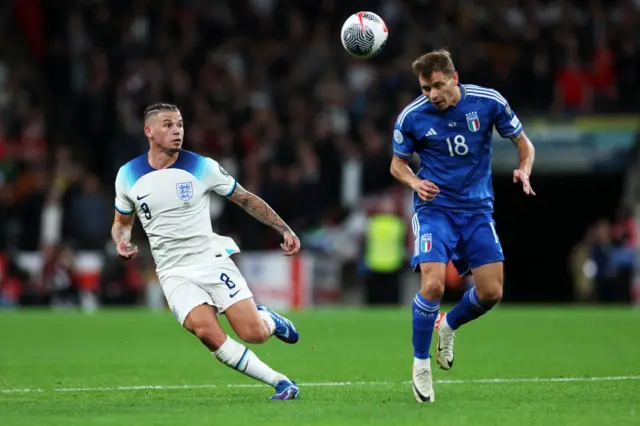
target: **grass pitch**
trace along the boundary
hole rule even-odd
[[[287,345],[273,338],[267,345],[250,346],[259,357],[301,384],[300,401],[268,401],[273,391],[218,363],[194,337],[182,330],[169,313],[152,313],[144,311],[105,311],[92,315],[70,312],[21,311],[0,313],[0,425],[232,425],[269,424],[280,425],[391,425],[422,424],[465,425],[640,425],[640,311],[627,308],[531,308],[502,305],[489,314],[459,330],[456,345],[456,363],[453,371],[439,371],[433,361],[436,397],[435,404],[415,404],[410,383],[412,358],[410,309],[358,310],[322,310],[290,314],[302,334],[298,345]]]

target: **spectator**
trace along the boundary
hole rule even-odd
[[[187,124],[185,147],[214,157],[249,190],[264,196],[302,235],[340,212],[348,215],[357,211],[362,198],[387,192],[393,183],[386,164],[390,157],[389,133],[396,115],[420,92],[409,63],[427,48],[450,47],[463,81],[493,86],[504,94],[518,113],[547,113],[554,105],[559,112],[638,112],[640,61],[637,32],[639,15],[637,2],[517,1],[512,0],[432,2],[400,0],[362,2],[266,0],[239,0],[227,3],[196,0],[151,2],[144,0],[42,2],[14,1],[15,24],[4,36],[27,42],[29,55],[15,60],[8,54],[0,64],[0,217],[6,228],[0,236],[10,236],[15,223],[21,224],[17,240],[21,249],[34,250],[65,243],[73,237],[81,248],[101,249],[108,240],[109,202],[117,168],[146,149],[141,112],[147,104],[163,100],[178,104]],[[360,8],[382,11],[393,35],[378,58],[362,62],[347,55],[336,37],[345,16]],[[216,202],[212,211],[215,230],[235,236],[244,249],[277,247],[275,235],[228,203]],[[600,238],[593,256],[606,253],[611,243]]]

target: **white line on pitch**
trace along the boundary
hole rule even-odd
[[[45,390],[44,389],[34,388],[25,388],[23,389],[0,389],[0,393],[28,393],[41,392],[45,392]]]
[[[640,375],[633,375],[631,376],[580,377],[536,378],[500,378],[478,379],[440,380],[435,380],[435,384],[488,384],[511,383],[544,383],[577,382],[618,381],[640,380]],[[206,384],[201,385],[149,385],[127,386],[98,387],[56,388],[49,391],[58,392],[97,392],[147,390],[177,390],[227,388],[246,388],[263,387],[263,384],[230,384],[226,385]],[[372,386],[403,385],[411,383],[410,381],[404,382],[382,381],[373,382],[371,381],[357,381],[355,382],[319,382],[303,383],[299,385],[302,387],[333,387],[356,386]],[[40,388],[23,388],[21,389],[0,389],[0,393],[26,393],[47,392],[47,390]]]

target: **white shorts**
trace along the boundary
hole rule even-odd
[[[196,267],[180,274],[166,274],[160,278],[161,286],[170,308],[179,324],[183,324],[189,312],[199,305],[206,304],[213,306],[219,315],[234,304],[242,300],[252,298],[253,296],[243,276],[233,261],[228,257],[223,260],[213,262],[205,267]]]

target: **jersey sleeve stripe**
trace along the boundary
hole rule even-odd
[[[396,122],[398,123],[399,122],[401,117],[412,107],[416,104],[420,102],[423,98],[424,97],[419,97],[415,99],[401,111]]]
[[[414,155],[412,154],[404,153],[404,152],[394,149],[394,154],[402,158],[410,158]]]
[[[516,129],[512,132],[507,134],[501,135],[504,138],[512,137],[514,135],[521,132],[522,130],[523,129],[521,124],[519,124]]]
[[[480,93],[484,93],[492,95],[497,97],[506,102],[506,98],[503,97],[501,93],[493,89],[490,89],[477,86],[473,86],[475,87],[467,87],[467,90]]]
[[[427,103],[428,99],[426,97],[422,97],[418,102],[415,102],[411,104],[403,110],[403,111],[398,118],[397,123],[398,126],[402,126],[404,120],[408,114],[417,108]]]
[[[224,196],[227,197],[231,195],[235,190],[237,185],[237,181],[235,179],[233,185],[231,188]]]
[[[120,214],[129,215],[133,213],[133,210],[129,211],[126,211],[121,209],[116,206],[114,206],[116,211],[118,211]]]
[[[503,101],[499,98],[493,95],[488,94],[484,93],[479,93],[474,91],[468,90],[467,93],[468,96],[480,97],[483,98],[490,99],[494,100],[504,106],[506,106],[507,105],[505,101]]]
[[[483,87],[474,85],[470,85],[470,86],[471,87],[467,86],[467,89],[473,91],[480,93],[484,93],[493,95],[497,97],[503,101],[503,102],[508,103],[506,99],[497,91],[493,89]]]

